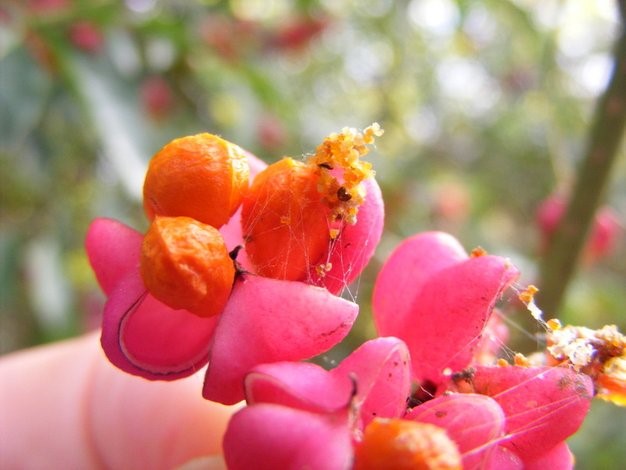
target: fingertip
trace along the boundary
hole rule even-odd
[[[121,373],[104,360],[98,362],[92,378],[88,399],[87,417],[94,448],[107,468],[174,468],[197,457],[221,454],[222,437],[234,408],[225,406],[204,400],[201,395],[203,374],[199,373],[185,379],[172,382],[155,382]]]
[[[221,440],[233,408],[209,402],[201,398],[202,377],[197,375],[175,382],[152,382],[121,372],[109,363],[102,352],[97,333],[82,337],[5,356],[0,359],[0,464],[0,468],[152,468],[174,468],[198,457],[221,455]]]
[[[93,364],[96,351],[97,336],[92,335],[81,338],[10,354],[0,359],[0,417],[0,452],[2,468],[93,468],[97,467],[87,435],[84,431],[84,392]]]

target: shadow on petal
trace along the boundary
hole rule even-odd
[[[201,318],[184,310],[175,310],[163,304],[147,293],[138,273],[134,272],[121,281],[111,294],[105,306],[101,341],[104,351],[111,362],[124,371],[153,380],[172,380],[193,374],[207,362],[212,336],[218,317],[208,318]]]
[[[261,403],[274,403],[296,409],[318,413],[334,413],[349,406],[352,397],[353,383],[347,376],[333,376],[330,372],[315,364],[303,362],[277,362],[268,364],[262,364],[254,367],[245,379],[246,400],[249,405]]]
[[[413,313],[411,327],[406,329],[406,341],[411,353],[414,375],[419,380],[429,380],[438,384],[444,379],[443,373],[446,368],[456,371],[460,371],[469,365],[481,334],[497,301],[505,290],[517,277],[519,273],[506,258],[495,256],[480,256],[441,270],[424,283],[422,290],[412,307]]]

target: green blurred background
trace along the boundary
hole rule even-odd
[[[612,65],[611,50],[620,26],[616,0],[299,0],[164,1],[150,0],[29,0],[0,2],[0,354],[97,329],[103,299],[88,266],[82,244],[90,219],[109,215],[140,229],[146,228],[139,196],[148,158],[171,138],[206,131],[219,134],[271,162],[285,155],[298,156],[313,150],[324,136],[345,126],[362,128],[377,120],[386,131],[372,156],[387,208],[385,234],[373,262],[350,291],[361,305],[362,314],[346,349],[372,335],[369,301],[372,282],[383,260],[401,239],[422,230],[440,229],[453,233],[469,249],[479,244],[492,253],[509,256],[523,272],[522,286],[535,280],[540,243],[534,211],[550,193],[570,187],[585,147],[596,99],[604,90]],[[622,235],[608,257],[582,267],[570,288],[561,319],[595,328],[611,322],[626,330],[626,244]],[[590,418],[571,442],[581,468],[619,468],[626,455],[619,436],[626,432],[626,411],[595,402]],[[605,199],[623,223],[626,206],[626,166],[624,145]],[[511,322],[524,324],[523,312],[510,308]]]

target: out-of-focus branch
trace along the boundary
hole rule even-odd
[[[541,309],[550,317],[556,316],[563,302],[569,283],[573,277],[588,234],[593,223],[595,212],[602,199],[620,148],[626,121],[626,0],[618,1],[622,19],[621,32],[614,51],[614,68],[608,85],[597,105],[586,152],[577,173],[577,178],[564,215],[552,239],[549,247],[541,263],[538,302]]]

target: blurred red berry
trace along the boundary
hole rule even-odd
[[[66,9],[70,7],[70,0],[28,0],[26,4],[26,9],[33,13],[49,13],[58,12]]]
[[[449,180],[436,185],[433,191],[432,215],[435,220],[439,222],[447,222],[455,224],[462,224],[466,219],[470,210],[470,196],[467,187],[460,181]]]
[[[102,32],[98,25],[88,21],[77,21],[70,26],[69,34],[71,42],[80,49],[88,53],[98,53],[101,49],[103,45],[103,37]]]
[[[300,49],[308,45],[311,41],[322,33],[330,24],[328,17],[303,17],[293,19],[276,30],[270,39],[270,47],[278,50],[287,51],[292,51]]]
[[[208,46],[223,59],[230,61],[236,61],[248,50],[258,45],[259,33],[259,29],[257,23],[250,21],[237,20],[221,15],[212,15],[206,17],[201,24],[200,35],[206,45]]]
[[[168,82],[162,76],[152,76],[145,79],[140,86],[140,97],[143,107],[150,117],[156,120],[160,120],[166,117],[174,108],[175,102],[172,90]]]
[[[583,261],[589,264],[607,256],[615,249],[620,235],[622,231],[622,227],[614,211],[608,207],[602,207],[596,212],[594,223],[588,238],[583,255]],[[541,233],[541,251],[545,250],[563,215],[566,209],[567,199],[561,195],[552,195],[542,202],[537,211],[536,220]]]
[[[594,227],[588,248],[588,254],[591,259],[598,259],[610,255],[617,245],[620,235],[622,231],[622,227],[615,213],[610,208],[606,207],[600,210],[596,215]]]

